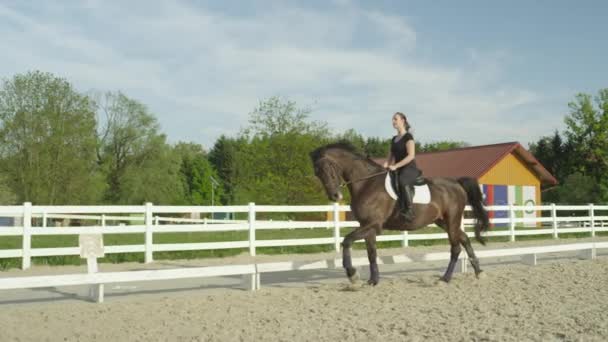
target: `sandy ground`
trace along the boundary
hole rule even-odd
[[[511,259],[481,259],[486,276],[479,280],[471,273],[457,274],[449,285],[437,281],[447,265],[443,262],[399,265],[380,265],[381,283],[375,287],[348,284],[341,270],[326,270],[277,273],[263,281],[263,288],[255,292],[244,291],[237,286],[238,280],[209,282],[177,291],[159,290],[132,292],[126,295],[108,296],[103,304],[86,302],[68,290],[54,290],[64,297],[34,300],[9,300],[30,295],[26,292],[0,292],[0,341],[428,341],[608,341],[608,255],[604,252],[594,260],[579,260],[571,255],[541,257],[538,265],[533,267],[520,264]],[[202,261],[174,261],[147,265],[102,265],[102,271],[197,265]],[[0,273],[2,277],[20,275],[81,272],[83,268],[70,267],[58,268],[36,267],[25,272],[16,270]],[[485,248],[493,248],[591,241],[579,240],[537,241],[513,244],[494,244]],[[409,249],[413,252],[446,251],[446,246]],[[250,259],[243,256],[226,260],[222,263],[241,263]],[[274,261],[285,256],[261,256],[258,261]],[[316,259],[324,256],[300,255],[295,258]],[[214,264],[222,261],[206,260],[205,264]],[[362,275],[366,276],[366,267],[361,267]],[[385,250],[384,255],[395,251]]]

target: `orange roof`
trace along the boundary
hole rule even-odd
[[[416,162],[418,167],[422,170],[424,175],[430,177],[439,177],[437,176],[456,178],[466,176],[478,179],[486,173],[495,165],[507,155],[513,153],[538,176],[542,184],[546,184],[553,185],[557,184],[557,180],[542,166],[534,156],[517,142],[510,142],[497,144],[466,147],[434,152],[420,153],[416,153]],[[377,163],[382,164],[386,159],[374,159]]]

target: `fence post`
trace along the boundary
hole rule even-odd
[[[515,211],[511,202],[509,205],[509,212],[510,232],[510,241],[513,242],[515,241]]]
[[[148,202],[145,205],[145,224],[146,228],[145,233],[145,263],[149,263],[153,262],[153,220],[152,203]]]
[[[249,229],[249,243],[250,255],[252,256],[256,256],[256,248],[255,244],[256,236],[255,226],[256,216],[255,207],[255,203],[251,202],[249,204],[249,213],[248,217]]]
[[[408,247],[409,245],[409,240],[408,231],[403,231],[403,234],[402,247]]]
[[[339,213],[340,215],[339,207],[339,203],[334,201],[333,206],[333,215],[334,231],[334,235],[335,251],[338,252],[340,251],[340,226]]]
[[[551,203],[551,215],[552,219],[553,237],[554,239],[558,239],[558,235],[557,216],[557,212],[555,203]]]
[[[249,226],[249,248],[251,256],[256,256],[256,230],[255,226],[256,218],[255,203],[250,201],[249,206],[248,220]],[[257,266],[256,268],[256,273],[252,274],[248,277],[249,279],[249,287],[252,291],[259,289],[261,284],[260,273],[257,272]]]
[[[101,226],[104,227],[106,226],[106,216],[107,215],[103,214],[101,216]]]
[[[31,202],[25,202],[23,210],[23,225],[22,248],[22,268],[23,270],[31,268],[31,223],[32,213]]]
[[[591,229],[591,237],[595,237],[595,228],[594,209],[594,205],[595,204],[591,203],[589,205],[589,213]]]
[[[42,227],[45,228],[47,227],[47,223],[48,215],[46,211],[45,210],[42,214]]]

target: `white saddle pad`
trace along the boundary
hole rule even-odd
[[[431,197],[430,190],[427,184],[419,186],[414,186],[415,190],[414,198],[413,199],[413,203],[427,204],[430,203]],[[385,181],[385,188],[390,197],[397,201],[398,197],[393,188],[391,182],[390,174],[388,172]]]

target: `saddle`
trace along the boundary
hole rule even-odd
[[[431,196],[430,195],[430,190],[426,178],[420,175],[415,179],[414,185],[414,190],[413,203],[417,203],[426,204],[430,203]],[[399,192],[398,187],[398,180],[395,172],[388,172],[385,181],[385,188],[390,197],[397,201]]]

